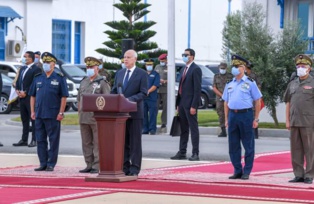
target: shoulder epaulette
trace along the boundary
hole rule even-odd
[[[38,73],[33,76],[36,77],[42,74],[43,73]]]
[[[253,79],[249,77],[248,76],[248,80],[251,80],[249,81],[254,82],[254,79]]]
[[[232,80],[233,79],[230,79],[226,81],[226,84],[230,83]]]

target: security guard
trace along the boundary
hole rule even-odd
[[[262,84],[261,82],[261,78],[256,73],[252,71],[253,65],[250,61],[249,62],[246,68],[245,73],[247,76],[255,81],[259,89],[260,91],[261,89]],[[255,139],[258,139],[258,128],[255,128],[254,127],[253,132]],[[254,106],[253,107],[254,109]]]
[[[225,124],[224,106],[224,102],[221,97],[224,90],[226,84],[233,78],[231,73],[227,72],[227,64],[223,62],[221,62],[219,66],[219,73],[216,73],[214,77],[213,88],[214,93],[215,91],[216,97],[216,110],[219,117],[219,121],[221,129],[221,133],[217,136],[220,137],[225,137],[227,136]]]
[[[92,94],[110,94],[110,89],[109,82],[105,80],[102,76],[99,75],[99,68],[102,64],[101,61],[93,57],[86,57],[84,61],[86,65],[87,71],[87,76],[82,80],[80,84],[79,93],[77,97],[79,112],[78,110],[82,142],[82,146],[84,158],[87,166],[85,169],[78,171],[81,173],[98,173],[99,169],[99,158],[98,139],[98,135],[97,124],[93,116],[93,112],[82,112],[80,105],[81,95],[85,93]]]
[[[36,66],[37,66],[43,71],[42,63],[40,61],[41,52],[40,51],[36,51],[35,53],[34,51],[35,57],[34,62]]]
[[[162,124],[161,127],[161,131],[165,132],[165,130],[167,122],[167,81],[168,68],[167,65],[167,54],[163,53],[165,54],[161,54],[159,57],[160,64],[155,67],[155,71],[160,74],[160,86],[158,90],[158,97],[157,106],[159,109],[159,105],[162,100],[162,107],[161,120]]]
[[[225,125],[228,129],[229,154],[234,170],[234,174],[228,178],[231,179],[236,179],[240,178],[244,180],[248,179],[253,166],[255,149],[255,144],[252,127],[255,128],[258,126],[260,107],[260,99],[262,95],[254,80],[248,77],[244,73],[245,69],[248,63],[248,61],[237,55],[232,55],[232,73],[234,77],[225,87],[222,98],[225,102],[224,106],[225,110],[225,117],[227,120]],[[245,164],[243,169],[241,162],[241,141],[245,150]],[[253,100],[255,105],[255,115],[253,115]]]
[[[307,55],[301,54],[295,57],[295,61],[298,78],[291,81],[288,86],[285,93],[284,100],[286,103],[286,127],[290,130],[291,154],[292,165],[295,178],[288,182],[303,182],[307,184],[312,184],[314,175],[314,122],[313,124],[314,116],[314,110],[313,106],[314,102],[314,78],[309,74],[313,62]],[[304,170],[304,157],[306,162],[306,167]]]
[[[148,59],[144,60],[148,76],[148,91],[147,96],[144,100],[144,112],[143,129],[142,134],[148,134],[154,135],[156,134],[157,126],[157,116],[158,112],[157,103],[157,92],[159,85],[160,81],[160,77],[158,73],[157,72],[153,70],[153,65],[154,61],[151,59]]]
[[[30,89],[29,94],[31,97],[31,117],[35,122],[37,146],[37,152],[41,166],[33,170],[37,171],[53,171],[58,159],[59,144],[60,138],[60,123],[64,116],[64,111],[66,103],[66,99],[69,95],[66,80],[61,73],[54,72],[55,64],[57,60],[55,56],[48,52],[44,52],[41,57],[43,62],[43,67],[44,73],[35,76]],[[50,148],[48,150],[48,139]]]

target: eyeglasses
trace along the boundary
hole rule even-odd
[[[296,69],[301,68],[307,68],[307,66],[305,65],[298,65],[297,64]]]
[[[182,57],[186,57],[190,56],[190,54],[182,54]]]

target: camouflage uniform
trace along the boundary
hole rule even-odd
[[[99,169],[99,158],[98,141],[98,137],[97,124],[95,118],[93,117],[94,113],[92,112],[82,112],[82,108],[80,105],[78,110],[79,116],[79,121],[81,133],[82,141],[82,146],[84,158],[88,168],[93,169]],[[108,83],[102,76],[98,75],[92,82],[89,77],[85,77],[81,82],[79,90],[79,93],[77,97],[78,103],[80,102],[81,96],[83,93],[94,94],[110,94],[110,87]]]
[[[228,73],[222,74],[218,73],[214,75],[214,80],[213,84],[220,93],[223,93],[225,86],[226,85],[228,81],[232,80],[233,76],[232,74],[227,72]],[[216,110],[219,117],[219,123],[222,130],[222,133],[219,134],[219,136],[224,136],[226,135],[225,124],[224,105],[224,101],[217,95],[216,96]]]
[[[167,83],[161,83],[158,90],[158,94],[157,107],[159,107],[160,101],[161,99],[162,101],[162,108],[161,121],[164,126],[167,124]],[[167,77],[168,69],[167,65],[164,66],[158,65],[155,67],[155,71],[160,74],[160,79],[167,80]]]

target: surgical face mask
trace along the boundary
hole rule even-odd
[[[147,71],[152,71],[153,70],[153,66],[146,66]]]
[[[101,64],[97,67],[100,69],[104,68],[103,67],[103,65]]]
[[[239,68],[233,67],[232,68],[232,72],[233,76],[236,76],[240,74]]]
[[[188,61],[188,56],[183,56],[182,59],[186,64]]]
[[[167,64],[164,62],[160,62],[161,67],[162,66],[165,66]]]
[[[226,69],[219,69],[221,75],[222,73],[223,75],[226,73]]]
[[[26,58],[24,56],[21,60],[22,64],[26,64]]]
[[[95,70],[93,69],[87,69],[87,76],[90,77],[94,76],[95,74]]]
[[[36,57],[34,60],[34,63],[38,63],[39,61],[38,57],[37,59]]]
[[[297,71],[297,76],[302,77],[306,75],[307,73],[307,68],[298,68]]]
[[[45,72],[49,72],[50,70],[50,63],[44,63],[43,65],[43,69]]]
[[[123,69],[127,67],[126,66],[123,62],[121,65]]]

